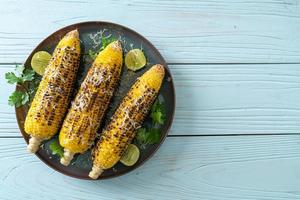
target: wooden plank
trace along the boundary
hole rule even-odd
[[[175,135],[237,134],[286,133],[300,133],[300,64],[274,64],[264,65],[171,65],[170,67],[174,77],[177,99],[176,112],[174,122],[170,134]],[[4,79],[0,79],[0,95],[3,97],[0,101],[0,132],[2,136],[16,136],[20,135],[15,118],[14,111],[7,103],[7,96],[13,91],[14,87],[7,84]],[[4,78],[4,73],[12,69],[13,65],[4,65],[0,67],[0,73]]]
[[[259,0],[250,1],[246,0],[237,1],[233,0],[200,1],[192,0],[187,1],[181,0],[174,1],[170,0],[158,1],[149,0],[145,1],[138,0],[133,2],[129,0],[119,1],[78,1],[54,0],[56,1],[25,0],[20,3],[9,0],[2,0],[0,10],[0,62],[24,62],[25,58],[40,41],[54,31],[62,27],[73,23],[91,20],[100,20],[116,22],[132,28],[147,37],[161,52],[169,63],[259,63],[300,62],[300,38],[297,33],[300,27],[300,7],[297,1]]]
[[[287,200],[300,198],[300,168],[300,136],[236,136],[234,137],[192,137],[168,138],[156,155],[143,166],[132,172],[121,177],[103,181],[87,181],[70,178],[56,172],[45,165],[34,156],[26,153],[24,139],[0,139],[0,186],[1,199],[6,200],[25,198],[33,200],[50,199],[88,199],[188,199],[227,200],[240,199],[255,200],[259,199],[272,200]]]

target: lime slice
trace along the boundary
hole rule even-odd
[[[37,51],[33,56],[31,60],[31,66],[33,70],[37,73],[41,75],[43,75],[46,67],[48,64],[51,57],[51,56],[48,52],[44,51]]]
[[[146,59],[144,53],[139,49],[132,49],[126,54],[125,59],[125,64],[128,69],[135,71],[140,69],[146,65]]]
[[[121,163],[127,166],[131,166],[135,164],[139,158],[140,154],[140,152],[137,146],[133,144],[129,144],[129,145],[123,155],[121,159],[120,160]]]

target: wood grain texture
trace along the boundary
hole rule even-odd
[[[44,38],[56,30],[66,25],[89,20],[100,20],[116,22],[132,28],[148,38],[158,48],[169,63],[257,63],[300,62],[300,52],[299,48],[300,38],[298,33],[300,28],[300,8],[298,0],[267,0],[263,1],[257,0],[243,0],[239,1],[233,0],[200,1],[194,0],[185,1],[181,0],[147,1],[138,0],[108,1],[62,0],[47,1],[37,0],[25,0],[21,3],[9,0],[2,0],[0,10],[1,15],[0,26],[0,62],[23,62],[32,49]]]
[[[118,178],[102,181],[86,181],[69,178],[50,169],[33,155],[26,153],[24,139],[0,139],[0,191],[2,200],[21,199],[39,200],[44,199],[81,199],[137,199],[141,200],[148,199],[179,199],[238,200],[242,199],[253,200],[261,199],[270,200],[287,200],[300,198],[300,158],[300,136],[260,136],[216,137],[205,137],[168,138],[156,155],[143,166],[133,172]]]
[[[300,133],[300,68],[300,64],[241,65],[201,65],[170,65],[175,84],[177,100],[175,119],[170,134],[175,135],[240,134]],[[0,94],[2,97],[0,101],[0,136],[20,136],[15,118],[14,109],[7,105],[7,97],[13,91],[14,87],[7,84],[4,79],[0,79]],[[2,65],[0,68],[0,73],[3,78],[4,73],[13,69],[14,65]]]
[[[1,0],[0,13],[0,166],[0,200],[23,199],[33,200],[50,199],[78,200],[87,199],[161,199],[254,200],[281,200],[300,199],[300,134],[300,80],[300,5],[298,0],[216,0],[212,1],[182,0],[117,0],[113,1],[79,0],[25,0],[21,2],[14,0]],[[43,39],[56,30],[66,25],[89,20],[99,20],[115,22],[132,28],[146,37],[158,48],[169,64],[174,77],[177,96],[176,114],[170,135],[187,135],[191,137],[168,137],[157,154],[143,166],[123,177],[102,181],[83,181],[67,177],[49,168],[34,156],[27,153],[24,140],[20,138],[4,138],[20,136],[15,117],[14,109],[7,104],[8,95],[14,90],[14,86],[8,85],[4,79],[5,72],[12,71],[14,62],[23,62],[35,46]],[[250,134],[296,134],[294,135],[259,135],[255,136]],[[255,64],[236,64],[238,63],[257,63]],[[210,137],[201,135],[220,135]],[[241,136],[231,136],[237,133]]]

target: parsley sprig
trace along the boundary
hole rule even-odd
[[[137,133],[136,138],[137,142],[141,145],[151,144],[155,144],[155,143],[159,142],[160,138],[160,133],[159,129],[155,128],[145,129],[147,128],[140,128]]]
[[[160,138],[160,126],[164,124],[166,117],[164,104],[157,99],[152,106],[150,112],[150,116],[152,121],[152,125],[151,128],[141,128],[139,129],[135,138],[137,142],[140,146],[143,146],[149,144],[154,144],[159,142]]]
[[[20,90],[15,91],[9,96],[8,100],[8,104],[12,106],[21,107],[19,106],[25,105],[31,101],[34,95],[38,85],[40,81],[40,79],[33,70],[29,69],[24,69],[26,68],[22,65],[16,65],[16,68],[14,72],[8,72],[5,74],[5,78],[9,84],[17,84],[20,88]]]
[[[165,112],[164,104],[160,102],[159,102],[158,98],[154,103],[152,107],[151,108],[151,112],[150,117],[151,117],[154,124],[155,125],[160,125],[164,124],[165,118],[166,118],[165,115],[166,115]]]

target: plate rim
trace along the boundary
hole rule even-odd
[[[82,22],[71,24],[63,27],[53,32],[46,37],[40,42],[36,46],[27,57],[24,63],[28,63],[33,55],[45,42],[61,32],[65,32],[70,29],[79,29],[80,31],[80,26],[89,25],[97,25],[95,24],[104,25],[109,25],[119,27],[124,29],[132,33],[137,37],[150,46],[152,50],[156,51],[157,54],[163,62],[161,63],[170,76],[171,82],[170,80],[171,87],[173,94],[173,107],[171,110],[171,115],[169,120],[167,126],[164,136],[162,137],[157,145],[158,146],[148,153],[148,156],[139,163],[134,165],[127,170],[123,172],[114,174],[109,176],[103,177],[100,176],[98,179],[91,179],[89,176],[85,177],[77,175],[72,174],[58,168],[53,164],[45,159],[38,151],[34,154],[44,163],[49,167],[60,173],[65,175],[71,177],[84,180],[102,180],[109,179],[121,176],[129,173],[140,167],[146,163],[150,158],[152,158],[164,142],[169,132],[173,122],[176,106],[176,96],[174,83],[172,75],[170,70],[165,60],[161,54],[155,46],[147,39],[145,37],[134,30],[125,26],[113,22],[103,21],[85,21]],[[28,144],[29,139],[29,135],[25,131],[21,123],[21,114],[20,110],[24,107],[22,106],[18,108],[15,105],[15,112],[18,126],[23,138],[26,142]],[[16,84],[15,91],[21,88]]]

